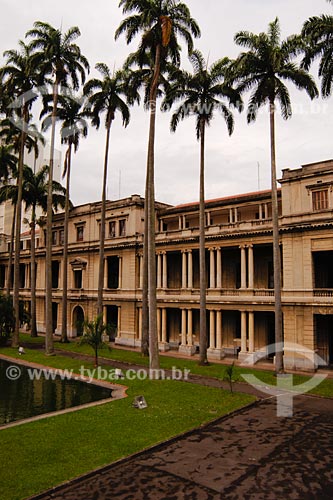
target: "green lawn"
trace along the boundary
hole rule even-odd
[[[234,394],[217,389],[169,380],[163,381],[126,381],[128,398],[98,406],[6,429],[0,431],[1,458],[0,463],[0,500],[19,500],[133,453],[200,425],[255,400],[250,395]],[[24,359],[54,367],[72,369],[78,372],[82,362],[62,356],[47,357],[41,352],[27,349]],[[148,403],[148,409],[138,410],[131,406],[135,395],[144,395]],[[18,357],[16,349],[2,348],[0,352],[9,356]],[[85,368],[93,368],[92,364],[84,362]],[[119,352],[114,350],[111,355]]]
[[[175,367],[184,371],[184,369],[190,370],[190,373],[220,379],[224,379],[226,366],[220,363],[212,363],[208,366],[199,366],[197,361],[162,355],[160,359],[161,368],[168,369]],[[100,356],[110,359],[139,365],[148,366],[148,359],[143,357],[141,353],[117,348],[110,350],[104,349],[100,351]],[[276,385],[276,378],[272,371],[268,371],[235,366],[234,371],[233,380],[246,383],[241,374],[253,374],[265,384]],[[325,397],[333,397],[333,378],[327,379],[308,393]],[[86,345],[81,346],[76,342],[73,341],[67,344],[55,343],[55,348],[85,354],[92,355],[92,351],[90,347]],[[294,375],[294,384],[302,384],[311,378],[311,376]]]

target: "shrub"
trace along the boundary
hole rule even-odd
[[[8,339],[10,338],[15,327],[15,319],[13,306],[12,302],[12,298],[0,294],[0,345],[5,345]]]

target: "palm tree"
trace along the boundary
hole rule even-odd
[[[317,97],[318,93],[314,80],[306,71],[298,66],[293,60],[299,51],[300,45],[299,37],[294,35],[281,42],[280,37],[280,26],[277,18],[269,24],[267,33],[254,34],[246,31],[238,32],[235,36],[236,45],[247,48],[249,50],[240,54],[234,65],[234,80],[239,83],[238,91],[242,92],[252,90],[248,106],[247,115],[248,123],[255,121],[259,108],[269,103],[270,125],[271,160],[272,208],[273,238],[274,283],[275,297],[275,313],[276,373],[283,373],[283,339],[281,293],[281,260],[279,243],[278,201],[277,196],[275,136],[275,112],[276,100],[280,105],[283,119],[289,119],[292,114],[290,96],[284,81],[292,83],[300,90],[305,90],[311,99]]]
[[[70,184],[72,155],[72,151],[77,152],[79,146],[80,138],[87,136],[88,130],[87,123],[85,119],[86,114],[82,110],[83,101],[81,97],[76,97],[70,92],[66,95],[62,95],[58,97],[58,106],[56,119],[62,122],[61,129],[61,143],[68,145],[65,157],[63,176],[66,176],[66,194],[63,249],[63,281],[62,304],[62,325],[61,342],[68,343],[67,330],[67,301],[68,279],[68,235],[69,213],[71,207],[70,198]],[[52,107],[47,107],[44,112],[50,112],[43,122],[42,128],[46,130],[52,122]]]
[[[171,105],[176,102],[181,103],[172,116],[171,123],[171,130],[175,132],[180,121],[187,117],[194,116],[196,120],[196,132],[197,138],[200,142],[200,186],[199,191],[200,195],[199,210],[199,265],[200,287],[200,364],[207,364],[206,300],[206,277],[205,254],[205,184],[204,180],[205,174],[205,142],[206,126],[210,125],[216,111],[221,113],[226,123],[229,135],[233,133],[234,123],[233,115],[225,102],[241,110],[241,101],[240,94],[236,91],[225,81],[231,61],[227,58],[218,60],[208,68],[201,51],[195,50],[190,57],[193,68],[193,74],[183,71],[178,71],[170,77],[173,82],[165,100],[165,104]]]
[[[106,343],[104,343],[103,339],[103,335],[107,330],[107,325],[103,323],[103,319],[101,315],[98,315],[94,320],[90,321],[87,320],[83,322],[84,333],[81,339],[80,344],[84,344],[88,345],[92,347],[94,351],[95,359],[94,366],[97,367],[98,365],[98,350],[104,347],[108,347]]]
[[[36,226],[39,222],[36,218],[36,208],[40,207],[45,214],[47,207],[47,199],[48,185],[47,181],[48,173],[48,166],[44,166],[35,174],[31,168],[25,165],[23,169],[22,198],[27,212],[31,207],[31,218],[29,222],[31,230],[31,337],[37,336],[36,323],[36,275],[35,252],[35,232]],[[57,182],[53,180],[52,188],[53,198],[52,205],[54,210],[57,211],[59,207],[64,208],[65,204],[65,196],[66,190]],[[0,203],[6,200],[11,200],[13,205],[17,205],[18,189],[18,185],[8,184],[0,188]]]
[[[112,74],[106,64],[102,63],[97,63],[96,68],[102,76],[102,79],[95,78],[88,81],[84,87],[84,92],[89,98],[88,102],[93,125],[98,129],[100,125],[100,115],[105,113],[106,142],[105,146],[103,176],[100,234],[99,259],[98,289],[97,306],[97,315],[103,315],[104,263],[105,222],[106,202],[106,193],[109,149],[111,125],[118,111],[121,115],[124,127],[127,127],[130,120],[130,114],[127,102],[130,94],[129,93],[124,71],[119,70]]]
[[[16,128],[10,119],[6,118],[0,122],[0,140],[3,140],[5,145],[9,145],[13,150],[16,155],[20,152],[21,134],[18,128]],[[35,124],[27,124],[27,132],[25,138],[25,150],[29,153],[34,150],[35,159],[37,159],[39,154],[39,142],[44,145],[45,144],[43,136],[39,133]],[[12,199],[10,195],[8,198],[12,200],[13,208],[14,206],[11,230],[10,246],[9,251],[6,292],[9,297],[12,284],[12,266],[14,246],[16,219],[16,211],[17,195]],[[18,174],[17,168],[12,173],[12,178],[16,180],[16,186],[18,186]],[[3,196],[7,195],[4,190]]]
[[[325,15],[312,17],[304,23],[301,35],[305,41],[305,55],[301,65],[308,71],[314,59],[320,58],[318,73],[318,75],[321,79],[321,92],[323,97],[329,97],[332,91],[333,73],[333,16]]]
[[[73,42],[80,36],[80,31],[78,27],[72,27],[64,33],[60,30],[53,27],[47,23],[38,21],[34,23],[34,28],[27,32],[26,36],[31,38],[30,47],[34,52],[33,58],[34,64],[38,65],[41,74],[44,79],[48,75],[53,75],[53,89],[52,93],[53,99],[53,108],[50,153],[49,176],[49,187],[47,209],[46,234],[46,302],[45,306],[46,318],[45,352],[50,355],[54,353],[53,339],[52,334],[52,271],[51,267],[52,257],[52,189],[54,154],[55,136],[56,117],[59,89],[60,85],[65,87],[70,80],[75,91],[79,88],[79,74],[82,84],[85,80],[85,70],[89,71],[89,64],[86,58],[82,54],[78,45]]]
[[[31,337],[37,337],[36,316],[36,273],[35,250],[35,238],[36,224],[40,223],[36,216],[36,210],[39,206],[45,214],[47,210],[48,178],[48,173],[49,167],[45,165],[35,174],[31,168],[26,166],[24,169],[23,190],[23,199],[26,211],[31,208],[31,218],[29,223],[31,231]],[[58,182],[52,180],[52,207],[56,212],[59,207],[64,208],[67,195],[65,188]]]
[[[191,17],[189,9],[185,4],[175,0],[120,0],[119,6],[123,8],[123,14],[133,14],[122,21],[116,32],[115,37],[118,38],[122,33],[126,33],[126,40],[128,45],[138,33],[142,33],[141,41],[137,53],[138,62],[142,61],[145,53],[149,53],[153,62],[153,76],[149,91],[150,117],[147,161],[145,202],[147,206],[148,229],[147,233],[148,271],[149,340],[150,369],[159,369],[159,360],[157,330],[156,272],[155,231],[155,189],[154,178],[156,110],[157,95],[161,72],[161,64],[169,58],[174,64],[179,65],[180,61],[178,37],[184,38],[190,53],[193,48],[192,34],[195,38],[200,36],[200,30],[195,20]]]
[[[11,95],[17,99],[19,103],[17,108],[18,120],[17,125],[20,129],[20,143],[17,184],[18,188],[16,210],[16,219],[14,265],[14,297],[15,321],[15,330],[12,339],[12,346],[17,348],[19,340],[19,272],[20,246],[20,237],[22,206],[22,192],[24,153],[28,124],[30,117],[29,111],[36,96],[31,93],[37,84],[37,69],[32,60],[30,47],[22,41],[19,41],[19,50],[9,50],[4,53],[4,57],[8,60],[6,66],[0,70],[3,76],[5,89],[6,93]]]
[[[150,91],[152,82],[154,78],[154,61],[150,53],[132,53],[127,59],[125,63],[125,67],[131,70],[129,77],[129,86],[136,91],[140,89],[144,91],[144,107],[149,110],[150,100]],[[148,221],[148,203],[144,204],[144,230],[142,284],[142,328],[141,351],[142,355],[148,357],[149,355],[149,319],[148,296],[148,232],[149,228]],[[161,64],[159,84],[156,97],[162,97],[169,85],[168,80],[164,75],[173,72],[176,67],[165,60],[161,60]],[[147,176],[145,191],[145,200],[148,200],[148,189]],[[159,88],[163,86],[163,91]],[[134,66],[136,69],[132,69]]]

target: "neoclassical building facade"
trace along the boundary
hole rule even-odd
[[[206,201],[207,330],[209,359],[218,359],[232,355],[251,364],[262,358],[273,358],[275,350],[267,347],[274,343],[274,296],[272,230],[270,190]],[[279,195],[280,237],[283,288],[282,295],[286,366],[290,368],[310,369],[333,364],[333,160],[283,170]],[[199,205],[195,203],[173,206],[156,202],[157,313],[160,350],[177,350],[190,356],[197,352],[199,341]],[[124,346],[140,346],[142,330],[142,260],[144,221],[144,201],[138,194],[127,198],[107,203],[103,302],[104,306],[104,320],[111,326],[111,340]],[[100,202],[75,207],[71,210],[69,228],[68,295],[68,315],[69,335],[74,337],[82,333],[82,320],[96,316],[100,219]],[[56,214],[53,221],[53,327],[55,334],[60,334],[62,309],[63,239],[64,214]],[[37,318],[39,331],[45,331],[45,256],[44,235],[42,230],[37,235]],[[30,297],[30,235],[28,231],[21,236],[20,296],[28,305]],[[0,288],[6,287],[9,236],[0,234]]]

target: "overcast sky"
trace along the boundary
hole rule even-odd
[[[33,0],[26,2],[11,0],[0,0],[0,58],[4,50],[17,48],[17,41],[23,37],[37,19],[66,30],[75,25],[81,29],[81,36],[77,41],[93,69],[97,62],[106,62],[110,68],[121,67],[128,53],[136,49],[138,38],[128,47],[123,37],[114,42],[114,33],[123,17],[117,0],[65,0]],[[247,30],[257,33],[267,30],[268,23],[278,16],[280,20],[283,38],[300,30],[304,21],[315,14],[332,13],[332,6],[324,0],[186,0],[192,15],[197,21],[202,31],[201,38],[195,41],[195,45],[211,63],[223,56],[236,57],[241,50],[233,42],[234,34],[240,30]],[[267,111],[263,110],[255,123],[247,126],[245,113],[235,116],[235,131],[229,138],[223,119],[217,114],[206,136],[206,199],[270,188],[269,121]],[[293,118],[285,122],[278,116],[277,123],[277,161],[279,172],[284,168],[296,168],[304,164],[332,158],[333,99],[310,101],[305,94],[290,88],[293,106]],[[199,145],[196,139],[194,118],[189,118],[180,124],[175,135],[169,132],[170,113],[157,114],[156,150],[156,199],[172,204],[198,200]],[[148,127],[148,114],[137,107],[131,109],[131,121],[127,129],[122,129],[120,118],[116,119],[112,128],[108,185],[108,198],[113,199],[137,193],[143,195],[145,174]],[[75,205],[100,199],[101,192],[105,131],[103,127],[98,131],[90,127],[87,139],[81,140],[80,148],[73,160],[71,197]],[[183,49],[183,63],[188,67],[187,54]],[[317,73],[315,66],[311,73]]]

